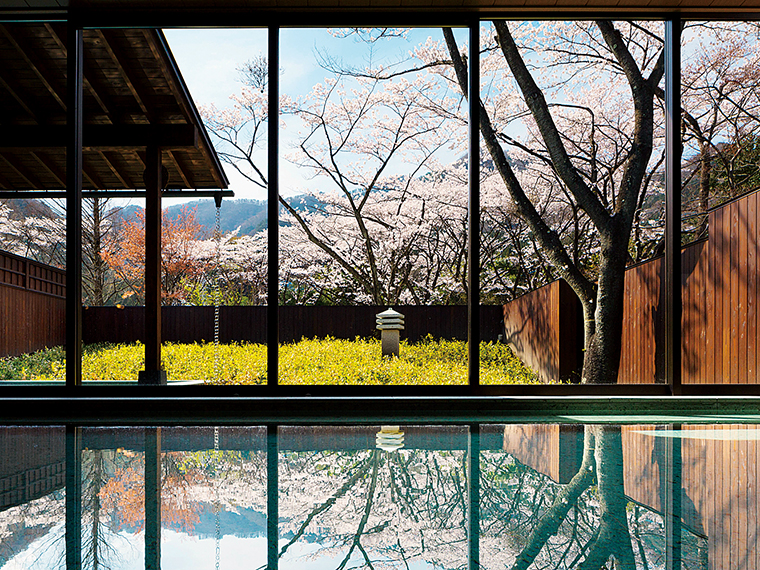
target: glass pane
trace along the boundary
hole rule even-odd
[[[50,380],[65,381],[65,371],[63,364],[66,320],[65,309],[66,279],[66,205],[63,199],[66,182],[65,141],[66,123],[65,105],[66,87],[65,60],[57,43],[66,32],[64,24],[0,24],[0,108],[4,109],[3,130],[8,139],[26,141],[17,147],[6,146],[0,150],[0,309],[3,315],[0,324],[0,381]]]
[[[481,29],[481,96],[487,121],[481,120],[481,302],[490,305],[483,312],[483,319],[492,319],[501,329],[499,337],[530,370],[526,372],[506,357],[498,356],[504,367],[493,375],[481,370],[481,383],[651,383],[664,381],[662,368],[650,346],[661,339],[658,307],[638,307],[636,293],[642,286],[657,293],[660,288],[650,279],[628,285],[637,270],[625,268],[654,256],[662,234],[664,139],[662,78],[664,25],[660,22],[493,21]],[[635,327],[630,313],[638,308],[646,323]]]
[[[461,90],[453,83],[453,70],[446,62],[446,46],[441,29],[377,29],[285,29],[281,31],[282,134],[280,144],[280,195],[282,218],[280,245],[280,384],[466,384],[467,118]],[[466,31],[454,30],[455,41],[466,51]]]
[[[757,260],[758,256],[757,143],[760,127],[757,113],[760,103],[757,77],[759,31],[755,22],[686,22],[682,39],[682,96],[683,116],[682,207],[682,284],[683,306],[682,331],[682,374],[684,383],[731,384],[757,383],[757,353],[759,328],[757,322]]]
[[[149,381],[160,381],[158,366],[169,382],[216,383],[264,383],[266,378],[266,169],[258,170],[266,161],[266,100],[257,88],[245,85],[244,68],[252,50],[266,49],[266,30],[168,30],[106,29],[85,31],[86,86],[85,91],[85,133],[105,133],[110,123],[128,124],[124,131],[160,146],[161,173],[152,166],[153,187],[161,180],[162,200],[152,209],[146,196],[150,165],[158,161],[150,147],[119,146],[120,140],[105,148],[85,147],[85,187],[100,197],[84,200],[84,294],[85,298],[83,368],[84,380],[135,382],[144,370]],[[159,226],[161,235],[160,269],[154,281],[146,270],[146,241]],[[155,317],[147,316],[146,296],[160,289],[161,343],[150,342],[157,330]],[[218,212],[213,194],[225,185],[225,176],[236,199],[226,195]],[[237,137],[244,138],[256,132],[256,142],[241,156]],[[187,136],[187,125],[198,125],[198,136]]]
[[[205,30],[166,30],[169,42],[229,181],[235,198],[224,197],[218,210],[212,198],[168,202],[166,227],[181,228],[189,223],[193,228],[191,264],[176,263],[174,277],[164,273],[166,282],[174,280],[180,290],[174,301],[165,302],[164,319],[171,324],[164,338],[165,367],[171,378],[217,384],[265,384],[267,373],[267,210],[268,90],[267,30],[263,29],[227,29]],[[170,242],[165,242],[164,257],[173,257]],[[175,250],[182,250],[182,239],[178,239]]]

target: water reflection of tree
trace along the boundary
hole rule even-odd
[[[208,451],[194,452],[168,452],[162,454],[161,505],[162,527],[192,534],[205,504],[214,502],[214,488],[220,486],[226,490],[223,494],[223,502],[242,501],[252,492],[239,494],[242,489],[256,489],[261,496],[264,484],[261,477],[263,460],[256,454],[248,454],[254,459],[245,460],[241,451]],[[118,530],[142,531],[144,525],[145,486],[144,481],[144,455],[118,449],[118,453],[123,458],[125,453],[130,456],[128,461],[122,461],[109,470],[98,493],[102,507]],[[100,502],[93,501],[90,510]]]
[[[518,462],[506,452],[486,452],[481,455],[481,552],[485,567],[520,569],[579,569],[583,570],[661,568],[665,565],[665,523],[661,514],[631,501],[624,495],[622,442],[620,426],[586,426],[584,440],[584,456],[578,472],[567,485],[557,484],[548,477]],[[702,553],[704,540],[688,533],[682,536],[682,569],[705,568]]]
[[[65,495],[63,490],[58,490],[47,495],[13,507],[0,512],[0,569],[17,556],[27,554],[24,560],[25,567],[43,568],[47,570],[57,570],[65,568],[65,557],[63,536],[65,515]]]
[[[414,560],[423,560],[447,568],[466,567],[466,521],[467,489],[465,475],[464,452],[405,450],[389,452],[374,450],[353,452],[284,453],[280,460],[280,536],[288,539],[279,552],[282,559],[297,541],[319,541],[321,547],[314,556],[339,556],[338,570],[348,566],[362,568],[407,568]]]

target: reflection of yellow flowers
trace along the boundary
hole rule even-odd
[[[121,304],[116,304],[116,306],[118,309],[122,309],[125,307]]]

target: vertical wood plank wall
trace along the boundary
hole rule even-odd
[[[580,304],[571,288],[564,281],[558,280],[524,295],[505,305],[503,311],[505,339],[519,357],[545,381],[572,379],[574,373],[579,370],[582,357],[582,317]]]
[[[757,351],[760,346],[757,305],[760,292],[757,273],[758,243],[758,193],[753,193],[709,213],[708,239],[687,246],[682,251],[682,382],[686,384],[735,384],[758,383]],[[624,318],[623,347],[619,377],[619,383],[647,383],[664,382],[664,351],[663,322],[660,284],[664,261],[660,258],[629,269],[626,275],[626,301]]]
[[[5,252],[0,251],[0,332],[0,356],[14,356],[35,351],[47,347],[59,346],[65,344],[65,271]]]
[[[760,195],[753,193],[710,212],[708,238],[682,248],[682,383],[729,384],[760,383],[758,376],[760,341],[760,281],[758,276]],[[659,258],[629,268],[626,273],[621,363],[617,382],[641,384],[665,382],[664,359],[664,300],[661,289],[663,281],[664,259]],[[577,353],[582,342],[582,328],[579,322],[574,336],[552,294],[563,287],[556,282],[522,296],[504,306],[504,319],[507,339],[520,358],[546,380],[557,379],[562,354]],[[576,308],[576,319],[580,318],[580,308]]]
[[[758,535],[758,516],[760,512],[760,495],[758,491],[758,464],[760,460],[757,425],[690,425],[681,427],[682,497],[682,521],[690,532],[707,538],[707,567],[711,570],[754,570],[760,567],[760,543]],[[674,434],[667,432],[669,426],[623,426],[623,439],[625,493],[632,499],[661,512],[665,489],[666,463],[665,441]]]

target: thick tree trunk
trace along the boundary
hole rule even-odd
[[[625,268],[627,257],[627,248],[620,245],[628,242],[622,240],[623,236],[602,240],[602,250],[597,288],[596,302],[592,321],[586,320],[586,346],[581,377],[582,383],[609,384],[616,384],[620,362],[622,342],[624,298]],[[587,303],[590,311],[592,303]]]

